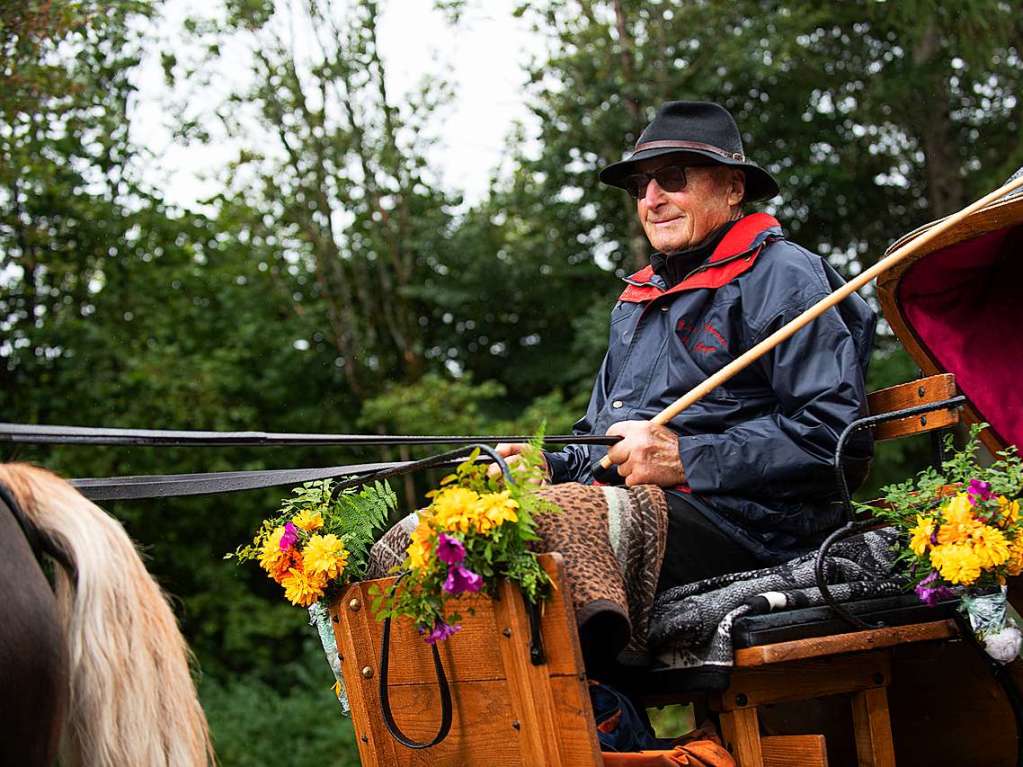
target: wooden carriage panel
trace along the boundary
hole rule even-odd
[[[441,658],[452,692],[453,719],[450,734],[438,745],[419,751],[402,746],[388,733],[382,719],[378,690],[382,626],[372,615],[370,587],[387,588],[392,579],[354,584],[332,607],[335,628],[362,764],[395,767],[418,765],[572,765],[599,767],[602,763],[570,599],[564,588],[556,589],[542,611],[541,630],[547,662],[534,666],[529,657],[530,627],[526,607],[517,589],[502,583],[497,600],[477,596],[457,602],[462,630],[440,645]],[[394,721],[407,737],[422,742],[433,738],[441,719],[440,698],[430,648],[407,621],[392,625],[388,687]],[[558,583],[563,582],[560,555],[542,556],[542,564]]]
[[[956,396],[957,392],[954,375],[945,373],[935,375],[875,391],[868,395],[868,411],[873,415],[891,412],[911,407],[939,402]],[[955,425],[960,422],[959,409],[936,410],[921,416],[915,416],[880,424],[873,428],[874,439],[880,441],[929,432]]]
[[[888,694],[896,757],[899,764],[960,764],[975,767],[1001,767],[1016,763],[1016,730],[1012,712],[1004,692],[993,678],[986,661],[970,643],[954,641],[909,645],[892,649],[892,682]],[[1015,660],[1009,668],[1018,685],[1023,682],[1023,661]]]

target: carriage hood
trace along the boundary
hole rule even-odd
[[[1009,445],[1023,446],[1023,405],[1017,367],[1023,359],[1023,303],[1019,294],[1023,283],[1023,195],[1001,199],[975,212],[878,279],[878,293],[883,314],[907,350],[926,375],[947,372],[955,375],[960,391],[968,400],[966,420],[990,424],[982,436],[987,448],[999,451]],[[911,232],[889,247],[889,253],[919,237],[939,223],[940,219]]]

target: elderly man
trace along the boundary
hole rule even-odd
[[[745,156],[738,128],[727,110],[713,103],[677,101],[664,104],[642,134],[630,158],[604,168],[599,179],[627,191],[636,201],[637,214],[654,251],[648,267],[626,278],[627,285],[611,313],[609,349],[597,376],[586,415],[575,426],[575,433],[620,435],[623,439],[606,451],[625,485],[656,484],[666,489],[669,502],[668,545],[657,589],[781,561],[808,549],[841,521],[841,508],[834,503],[833,452],[842,428],[865,411],[865,373],[876,318],[863,301],[854,295],[816,320],[663,427],[648,419],[839,286],[842,279],[818,256],[787,240],[773,216],[745,212],[744,204],[778,194],[776,180]],[[550,482],[594,483],[593,466],[605,448],[572,446],[546,455]],[[504,444],[498,448],[507,457],[522,451],[522,445]],[[863,463],[869,455],[869,443],[856,446]]]

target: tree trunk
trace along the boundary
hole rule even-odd
[[[623,83],[623,98],[635,134],[638,138],[643,126],[642,111],[636,95],[634,63],[634,40],[629,30],[621,0],[614,0],[615,25],[619,40],[621,75]],[[626,268],[633,272],[647,266],[649,259],[649,246],[633,205],[628,205],[628,226],[629,260]]]
[[[965,203],[963,182],[960,173],[960,162],[952,136],[952,125],[949,101],[949,85],[944,73],[948,68],[939,65],[942,52],[941,39],[934,22],[930,21],[913,50],[913,62],[924,75],[922,80],[927,83],[926,94],[920,101],[921,107],[920,115],[922,119],[919,136],[925,159],[928,201],[932,216],[936,218],[948,215],[962,208]]]

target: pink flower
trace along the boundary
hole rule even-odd
[[[918,597],[926,604],[933,607],[941,600],[948,599],[955,595],[949,588],[944,585],[940,585],[935,587],[930,586],[938,579],[938,573],[934,571],[916,585],[915,590]]]
[[[461,628],[460,624],[451,625],[439,619],[435,623],[433,628],[426,636],[424,641],[432,645],[449,637],[458,632]],[[420,628],[420,634],[426,633],[424,629]]]
[[[482,586],[482,578],[479,574],[467,569],[461,565],[451,565],[449,569],[447,578],[442,586],[443,590],[452,595],[458,595],[464,592],[478,592]]]
[[[438,537],[436,552],[436,558],[447,564],[452,565],[457,564],[463,561],[465,557],[465,548],[461,541],[442,532]]]
[[[286,551],[294,546],[298,539],[297,527],[290,521],[285,524],[285,531],[280,540],[280,549]]]
[[[980,501],[987,501],[992,499],[993,495],[990,483],[975,479],[971,479],[967,492],[971,504],[976,505]]]

